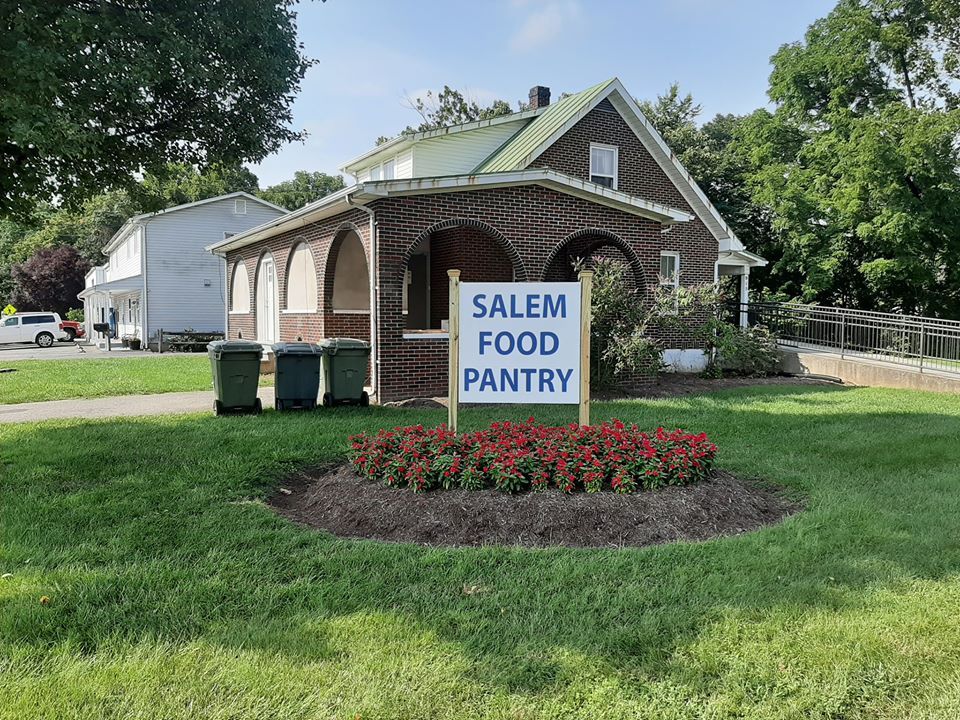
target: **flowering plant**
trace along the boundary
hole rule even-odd
[[[382,430],[374,435],[361,434],[351,437],[351,464],[361,477],[416,491],[459,486],[469,490],[491,487],[511,493],[554,485],[565,492],[612,490],[619,493],[693,483],[705,478],[713,466],[717,448],[704,434],[691,434],[679,429],[670,431],[660,428],[650,434],[616,420],[593,426],[547,426],[536,423],[532,416],[526,423],[499,422],[482,431],[454,434],[445,427],[425,428],[421,425]]]

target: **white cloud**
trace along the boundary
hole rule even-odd
[[[558,38],[566,28],[580,18],[581,10],[578,0],[513,0],[514,9],[530,11],[510,40],[510,48],[516,52],[528,51],[539,48]]]

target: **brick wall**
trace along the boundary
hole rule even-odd
[[[557,266],[558,248],[573,242],[591,246],[595,250],[615,244],[619,252],[630,261],[641,286],[657,282],[661,246],[660,225],[656,222],[540,187],[530,186],[384,199],[374,203],[380,230],[379,325],[381,401],[403,397],[443,395],[446,391],[447,342],[441,339],[404,338],[401,312],[403,275],[411,249],[424,238],[447,230],[446,226],[432,233],[430,228],[445,223],[462,223],[471,227],[468,255],[476,257],[481,246],[476,230],[486,239],[483,244],[496,243],[511,261],[518,280],[550,278],[550,268]],[[714,254],[708,269],[702,269],[712,280]]]
[[[632,282],[647,294],[657,283],[661,250],[680,252],[681,282],[686,285],[713,281],[718,244],[700,220],[675,226],[664,234],[659,223],[541,187],[527,186],[380,199],[371,204],[379,223],[378,286],[381,402],[407,397],[441,395],[446,392],[447,342],[441,338],[403,338],[402,285],[407,259],[417,244],[430,237],[432,254],[433,325],[446,316],[447,269],[459,265],[465,280],[542,280],[569,279],[569,263],[573,257],[616,257],[630,265]],[[329,311],[332,288],[332,261],[339,230],[350,221],[369,253],[367,215],[353,210],[228,254],[228,273],[239,259],[246,263],[253,302],[258,260],[265,250],[273,253],[277,268],[281,308],[285,307],[286,262],[292,246],[303,239],[310,246],[318,270],[320,312],[302,315],[281,314],[281,339],[288,340],[300,335],[309,341],[338,334],[369,339],[369,316],[358,314],[335,314]],[[689,206],[619,115],[601,104],[533,163],[578,177],[588,178],[590,141],[619,146],[618,189],[687,211]],[[230,314],[229,336],[255,337],[255,311],[244,315]],[[688,333],[674,330],[661,339],[667,347],[691,347]]]
[[[275,262],[279,295],[280,319],[280,339],[284,341],[294,340],[299,337],[306,341],[315,342],[322,338],[342,334],[334,331],[345,326],[356,330],[365,318],[366,330],[353,336],[369,339],[369,316],[343,316],[324,313],[324,308],[330,306],[322,301],[332,293],[332,265],[330,258],[334,244],[349,228],[358,233],[365,250],[369,254],[368,222],[367,215],[361,211],[351,210],[338,216],[287,232],[227,254],[227,276],[232,278],[234,265],[240,261],[244,262],[248,273],[251,313],[230,313],[228,317],[228,338],[236,338],[241,335],[247,339],[256,339],[256,282],[260,259],[268,252],[272,253]],[[318,276],[318,311],[311,313],[285,313],[287,263],[294,246],[305,241],[312,253]],[[331,272],[327,272],[329,264]]]

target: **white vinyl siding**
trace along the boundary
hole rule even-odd
[[[249,275],[244,262],[237,262],[234,268],[231,280],[231,300],[230,311],[237,313],[250,313],[250,298]]]
[[[142,227],[137,226],[130,229],[123,240],[111,251],[107,263],[107,270],[104,281],[111,281],[135,276],[141,274],[141,249]]]
[[[288,312],[317,312],[317,273],[312,253],[306,243],[299,243],[291,254],[288,266],[286,282],[287,290],[287,300],[286,307]]]
[[[413,150],[409,150],[396,155],[396,168],[395,175],[397,179],[408,179],[413,177]]]
[[[450,136],[440,136],[424,140],[416,144],[413,149],[413,177],[427,177],[466,174],[471,172],[525,126],[528,121],[520,120],[461,132]]]
[[[148,296],[146,306],[147,337],[153,335],[161,328],[172,331],[190,328],[199,331],[224,331],[226,297],[224,293],[226,267],[223,259],[206,251],[205,247],[224,240],[225,234],[235,234],[280,217],[284,212],[247,198],[245,215],[235,214],[235,198],[224,199],[157,216],[148,220],[146,227],[146,264]]]

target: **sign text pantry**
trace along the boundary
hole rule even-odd
[[[551,283],[460,283],[458,270],[450,270],[450,279],[450,428],[455,429],[458,402],[481,403],[521,403],[580,404],[580,424],[589,423],[589,309],[591,272],[581,273],[581,282]]]

